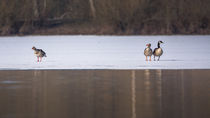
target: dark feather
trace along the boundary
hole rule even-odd
[[[155,51],[159,48],[155,48],[153,52],[154,55]]]
[[[46,57],[47,57],[45,52],[41,49],[35,49],[40,52],[41,52],[42,55]]]

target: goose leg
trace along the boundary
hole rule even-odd
[[[37,62],[39,62],[39,57],[37,57]]]
[[[40,57],[40,63],[42,61],[42,57]]]
[[[154,57],[154,61],[157,61],[155,59],[155,55]]]
[[[159,55],[158,60],[159,62],[160,57]]]
[[[151,55],[149,60],[150,62],[151,60]]]
[[[148,61],[147,56],[146,57],[146,61]]]

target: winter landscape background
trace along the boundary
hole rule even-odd
[[[210,0],[0,0],[0,100],[0,118],[210,118],[210,96],[209,92],[210,88],[210,20]],[[155,49],[159,40],[164,42],[161,46],[163,54],[158,61],[146,61],[144,54],[144,50],[149,42],[152,44],[151,48]],[[46,52],[47,57],[43,57],[42,62],[37,62],[37,58],[32,49],[33,46]]]

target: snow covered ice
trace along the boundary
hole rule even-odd
[[[82,36],[76,35],[74,36],[31,36],[17,37],[19,36],[11,37],[0,37],[0,55],[1,59],[0,64],[0,70],[33,69],[210,69],[210,35],[202,36],[135,36]],[[143,53],[147,43],[151,43],[152,44],[151,48],[153,49],[157,47],[157,43],[160,39],[165,43],[161,45],[164,52],[159,61],[153,61],[153,56],[151,62],[145,61],[145,57]],[[46,53],[48,57],[43,58],[42,62],[37,62],[36,55],[35,57],[34,52],[31,48],[34,46],[43,49]]]

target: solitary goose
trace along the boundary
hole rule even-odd
[[[34,51],[34,53],[37,57],[37,62],[41,61],[40,62],[42,61],[42,57],[47,57],[46,54],[42,49],[38,49],[33,46],[32,48]],[[39,59],[40,57],[40,61]]]
[[[148,61],[147,57],[149,56],[150,57],[149,61],[151,61],[152,51],[151,47],[150,49],[151,45],[150,43],[145,45],[148,47],[146,49],[145,47],[144,54],[146,57],[146,61]]]
[[[162,41],[158,41],[158,46],[157,44],[158,48],[155,48],[153,52],[154,58],[154,62],[155,60],[155,56],[158,56],[158,62],[160,58],[160,57],[163,53],[163,51],[161,47],[160,46],[161,43],[164,43]]]

